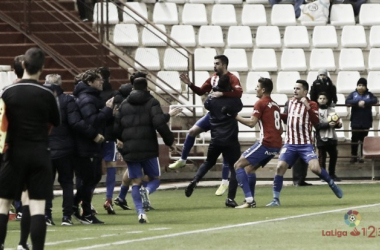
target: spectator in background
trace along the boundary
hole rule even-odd
[[[16,73],[17,79],[14,80],[13,83],[16,83],[20,81],[23,75],[24,71],[23,67],[22,66],[22,62],[24,59],[24,55],[19,55],[14,58],[14,66],[13,64],[14,71],[15,75]]]
[[[347,98],[345,104],[351,106],[351,118],[350,118],[352,130],[367,130],[372,127],[373,118],[372,117],[372,106],[378,103],[377,97],[372,94],[367,88],[367,80],[364,78],[360,78],[357,83],[357,87],[355,91],[351,92]],[[351,158],[350,163],[354,163],[358,161],[358,141],[363,142],[364,138],[368,135],[368,131],[352,131],[351,143]],[[359,162],[362,163],[365,161],[362,158],[362,146],[360,150]]]
[[[305,3],[305,0],[293,0],[294,8],[295,12],[295,16],[296,18],[300,17],[301,11],[300,6]],[[269,2],[272,6],[276,4],[278,4],[283,1],[281,0],[269,0]]]
[[[355,17],[356,16],[358,16],[360,12],[361,5],[367,2],[367,0],[345,0],[341,1],[342,3],[351,4],[353,7]]]
[[[323,92],[328,96],[326,96],[328,100],[327,106],[334,106],[337,102],[337,96],[336,87],[328,76],[328,73],[326,69],[319,69],[317,78],[313,83],[311,87],[310,94],[310,99],[315,102],[318,102],[318,97],[319,93]]]

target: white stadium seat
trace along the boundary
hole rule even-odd
[[[107,7],[108,9],[108,24],[115,24],[119,23],[118,14],[117,8],[115,4],[111,3],[109,3],[104,2],[103,5],[103,23],[106,24],[107,22],[107,11],[106,13]],[[101,4],[103,3],[95,3],[93,14],[93,17],[94,23],[101,23],[101,18],[102,20],[101,13]],[[108,7],[107,6],[108,3]]]
[[[206,25],[208,24],[207,15],[206,9],[204,4],[196,4],[186,3],[183,8],[182,15],[182,24],[195,25],[199,26],[202,25]]]
[[[247,55],[245,49],[225,49],[224,54],[225,55],[227,56],[229,60],[228,69],[232,71],[248,71],[248,66]]]
[[[146,22],[135,14],[129,9],[126,7],[124,7],[123,19],[123,23],[137,24],[138,23],[145,24]],[[131,8],[145,18],[148,19],[148,15],[147,8],[146,4],[141,2],[127,2],[126,5]]]
[[[338,94],[339,93],[346,94],[348,94],[355,90],[357,85],[357,81],[358,81],[360,77],[360,73],[357,71],[341,71],[338,73],[336,85]]]
[[[196,116],[199,117],[203,116],[204,114],[203,107],[203,103],[201,97],[201,96],[195,94],[195,105],[199,105],[199,107],[195,107],[195,109]],[[190,94],[189,96],[189,100],[186,100],[181,94],[178,99],[183,103],[186,105],[194,105],[193,102],[193,94]],[[194,108],[189,108],[191,109],[190,110],[188,108],[183,108],[182,112],[179,114],[182,115],[192,116],[192,111],[189,111],[192,110],[194,109]]]
[[[10,82],[8,76],[7,72],[3,71],[4,72],[0,72],[0,89],[4,88],[4,87],[9,85],[13,82]]]
[[[368,62],[368,69],[371,70],[380,70],[380,48],[372,48],[369,53]],[[380,81],[379,84],[380,86]]]
[[[216,3],[223,4],[242,4],[243,0],[215,0]]]
[[[281,37],[278,26],[259,26],[257,30],[255,42],[257,47],[262,48],[280,48],[281,46]]]
[[[284,107],[285,103],[289,100],[288,96],[285,94],[271,94],[271,96],[272,100],[276,102],[280,107],[282,113],[284,111]]]
[[[215,0],[188,0],[189,3],[196,3],[207,4],[211,4],[215,3]]]
[[[270,78],[270,76],[269,72],[259,72],[255,71],[255,72],[252,71],[248,73],[246,81],[246,93],[254,94],[256,93],[256,89],[255,91],[258,81],[258,79],[262,77],[266,78]]]
[[[370,30],[369,41],[370,46],[373,47],[380,47],[380,26],[372,26]]]
[[[252,70],[257,71],[276,71],[278,70],[276,54],[274,49],[255,49],[253,52],[251,66],[252,64]]]
[[[188,54],[185,50],[181,48],[175,49],[171,48],[167,48],[165,51],[164,58],[164,69],[169,71],[173,70],[182,71],[188,71]]]
[[[333,4],[331,8],[330,17],[330,21],[331,25],[338,26],[351,25],[355,25],[355,20],[353,8],[351,4]]]
[[[281,70],[286,71],[305,71],[307,70],[306,59],[305,54],[303,49],[283,49],[281,57]]]
[[[288,94],[293,94],[294,92],[294,87],[297,80],[301,79],[299,72],[284,71],[280,71],[277,76],[276,87],[277,93]]]
[[[198,48],[194,50],[195,70],[196,70],[203,71],[201,70],[213,71],[214,69],[214,58],[217,54],[216,49],[212,48]]]
[[[170,36],[182,45],[186,47],[195,47],[196,45],[196,41],[195,36],[194,29],[192,25],[174,25],[172,28]],[[171,45],[174,46],[178,46],[172,41],[171,40]]]
[[[367,44],[365,31],[363,26],[357,25],[355,26],[348,25],[344,26],[342,30],[341,41],[341,46],[344,47],[349,47],[360,48],[367,47]]]
[[[8,79],[10,84],[11,84],[17,79],[17,75],[13,72],[15,71],[9,71],[7,72],[8,76]]]
[[[335,27],[336,26],[318,26],[314,27],[312,38],[314,48],[315,47],[330,48],[334,48],[338,47],[338,43],[337,34]]]
[[[141,2],[148,3],[156,3],[156,0],[141,0]]]
[[[143,28],[142,35],[142,45],[145,46],[155,46],[153,47],[162,46],[167,46],[167,37],[153,26],[149,24],[148,24]],[[157,29],[158,28],[165,33],[166,33],[166,29],[164,25],[162,24],[156,24]]]
[[[242,17],[242,25],[253,26],[263,26],[267,25],[267,20],[265,8],[263,4],[245,4],[244,6],[243,4]]]
[[[156,76],[160,78],[164,81],[162,81],[157,78],[156,79],[156,84],[159,86],[156,86],[156,92],[162,94],[166,92],[161,89],[165,89],[168,93],[175,94],[180,93],[182,92],[181,85],[181,81],[179,77],[179,73],[176,71],[159,71]],[[168,87],[169,84],[172,88]],[[173,91],[172,87],[173,88],[175,89]],[[168,85],[164,84],[167,83]],[[158,87],[161,86],[162,88]]]
[[[113,41],[115,45],[122,46],[139,46],[139,37],[137,28],[136,24],[116,24],[114,29],[113,36]]]
[[[160,70],[160,59],[157,48],[137,48],[135,56],[135,60],[137,61],[145,67],[150,70],[152,70],[156,71]],[[135,61],[135,68],[138,70],[144,70],[144,68],[137,63]]]
[[[243,93],[241,99],[243,106],[253,106],[251,107],[245,107],[238,113],[241,115],[247,117],[251,117],[251,116],[253,112],[253,107],[256,102],[258,99],[256,96],[256,94],[247,94]]]
[[[230,26],[228,32],[227,43],[228,47],[235,48],[235,47],[242,48],[252,48],[253,45],[252,36],[251,30],[249,26]]]
[[[353,49],[354,48],[350,49],[341,49],[341,50],[339,58],[339,69],[342,70],[347,71],[356,70],[361,71],[365,70],[365,68],[363,54],[362,50],[357,48]]]
[[[249,4],[268,4],[268,1],[264,0],[246,0],[246,3]]]
[[[207,71],[195,71],[195,81],[193,81],[193,78],[192,73],[190,70],[189,75],[190,81],[196,86],[201,87],[206,81],[210,76],[209,72]],[[191,90],[190,87],[189,90]]]
[[[276,4],[271,7],[272,8],[271,13],[271,25],[284,26],[289,26],[296,25],[296,22],[294,8],[292,4]]]
[[[243,142],[247,142],[256,141],[257,139],[256,135],[256,131],[255,128],[251,128],[239,122],[238,123],[239,132],[238,135],[238,140]],[[252,111],[251,112],[252,114]]]
[[[372,93],[379,94],[380,92],[380,71],[370,71],[368,74],[367,83],[367,87]]]
[[[335,71],[336,69],[334,54],[332,49],[312,49],[310,56],[310,70],[318,70],[322,68],[324,68],[328,70],[329,71]]]
[[[335,109],[335,111],[340,117],[345,118],[349,116],[348,110],[346,106],[336,106]],[[337,93],[337,104],[344,105],[345,105],[345,96],[343,94],[339,93]],[[351,92],[355,90],[353,89],[352,89]]]
[[[174,25],[179,23],[178,20],[178,12],[176,3],[172,3],[164,2],[166,3],[157,2],[159,3],[155,3],[153,13],[153,21],[155,24],[159,24]]]
[[[366,3],[361,5],[359,15],[359,24],[367,26],[380,25],[380,4],[376,3],[377,4],[370,4]]]
[[[306,47],[307,49],[310,45],[308,32],[306,26],[288,26],[285,28],[284,39],[284,46],[289,48],[292,47],[301,48]]]
[[[201,26],[199,30],[198,39],[198,43],[200,46],[207,47],[224,47],[223,35],[222,28],[219,26]]]
[[[235,11],[235,7],[231,4],[215,4],[212,9],[211,20],[212,25],[228,26],[237,25],[236,15]]]

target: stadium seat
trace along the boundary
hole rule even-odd
[[[268,4],[268,1],[264,0],[246,0],[246,3],[249,4],[257,4],[255,5],[260,4]]]
[[[156,29],[156,28],[149,24],[148,24],[143,28],[142,35],[142,45],[145,46],[155,46],[153,47],[162,46],[167,46],[167,37],[162,33]],[[162,24],[157,24],[156,26],[165,33],[166,33],[166,29],[164,25]]]
[[[248,73],[246,81],[246,90],[245,92],[250,94],[254,94],[256,93],[256,89],[255,91],[258,81],[258,79],[262,77],[266,78],[270,78],[270,76],[269,72],[251,72],[253,71],[249,72]]]
[[[380,71],[371,71],[368,73],[367,84],[367,88],[373,93],[378,94],[376,95],[380,94]]]
[[[148,3],[154,3],[152,4],[156,3],[156,0],[141,0],[141,2]]]
[[[336,113],[342,118],[347,118],[349,114],[347,106],[337,106],[334,108]],[[346,99],[343,93],[337,93],[337,104],[340,105],[345,105],[345,101]],[[352,89],[351,92],[355,90],[353,89]]]
[[[186,3],[183,8],[182,15],[182,24],[189,25],[194,25],[198,26],[203,25],[207,25],[208,23],[206,8],[204,4],[196,4]]]
[[[360,77],[360,73],[357,71],[341,71],[338,73],[336,85],[338,94],[339,93],[346,94],[348,94],[355,90],[357,85],[357,81],[358,81]]]
[[[243,0],[215,0],[216,3],[221,4],[242,4],[243,2]]]
[[[106,14],[107,7],[108,9],[108,24],[115,24],[119,23],[118,14],[117,8],[115,4],[111,3],[109,3],[104,2],[103,5],[103,23],[106,24],[107,22],[107,12]],[[102,19],[100,15],[101,11],[101,4],[103,3],[95,3],[94,7],[93,16],[94,23],[101,23],[101,19]],[[108,3],[108,7],[107,6]]]
[[[276,71],[278,70],[276,54],[274,50],[275,49],[255,49],[253,52],[252,59],[252,63],[251,63],[253,72],[254,71]]]
[[[337,134],[337,138],[339,142],[343,142],[347,140],[346,139],[345,132],[341,130],[344,130],[344,123],[343,126],[340,128],[335,128],[336,134]]]
[[[189,75],[190,81],[196,86],[201,87],[206,81],[210,76],[209,72],[207,71],[195,71],[195,81],[193,81],[193,78],[192,73],[190,70]],[[191,90],[190,87],[189,90]]]
[[[255,42],[257,47],[262,48],[279,48],[282,46],[281,43],[281,37],[278,26],[259,26],[257,30]]]
[[[176,71],[160,71],[157,73],[156,84],[157,84],[156,89],[155,87],[156,92],[161,94],[166,93],[163,89],[172,94],[177,94],[182,92],[181,83],[181,81],[179,77],[179,73]],[[168,87],[169,84],[172,88]],[[173,88],[175,89],[173,91],[172,87]],[[162,79],[163,81],[159,80]]]
[[[245,49],[225,49],[224,54],[225,55],[227,56],[229,60],[228,69],[231,71],[248,71],[248,67],[247,56]]]
[[[315,26],[313,32],[312,38],[313,44],[313,46],[317,48],[321,47],[324,48],[334,48],[338,47],[338,43],[337,34],[336,30],[334,26]]]
[[[277,76],[276,87],[277,93],[288,94],[293,94],[294,92],[294,87],[297,80],[301,79],[299,72],[284,71],[280,71]]]
[[[217,54],[216,49],[212,48],[198,48],[194,50],[195,70],[198,71],[203,71],[201,70],[213,71],[214,69],[214,58]]]
[[[135,60],[136,60],[135,64],[135,68],[138,70],[144,70],[144,68],[140,65],[137,62],[141,64],[148,69],[156,71],[160,70],[160,59],[157,48],[137,48],[135,56]]]
[[[380,4],[370,4],[366,3],[368,4],[362,4],[360,8],[359,17],[359,23],[362,25],[367,26],[380,25]]]
[[[367,47],[367,44],[365,31],[363,26],[357,25],[358,26],[345,25],[342,30],[341,41],[341,46],[346,48],[350,47],[359,48]]]
[[[199,117],[203,116],[204,115],[203,104],[201,97],[201,96],[195,94],[195,105],[199,105],[199,107],[195,107],[196,116]],[[184,105],[194,105],[193,102],[193,94],[190,94],[189,96],[189,100],[186,100],[181,94],[178,99],[182,103],[184,103]],[[182,116],[184,115],[189,116],[193,116],[192,111],[194,108],[183,108],[182,112],[178,115]]]
[[[184,4],[188,1],[186,0],[164,0],[167,2],[172,2],[178,4]]]
[[[370,47],[380,47],[380,26],[372,26],[370,30],[369,39],[369,43]]]
[[[3,71],[1,72],[0,73],[0,89],[4,88],[4,87],[9,85],[13,82],[10,82],[8,76],[7,72]]]
[[[239,122],[238,123],[239,132],[238,136],[238,140],[242,142],[252,142],[257,140],[256,134],[256,130],[255,128],[251,128]],[[252,111],[251,109],[251,113],[252,115]]]
[[[11,70],[11,66],[9,65],[0,65],[0,71],[10,71]]]
[[[340,55],[339,58],[339,69],[342,70],[346,71],[355,70],[361,71],[365,70],[364,60],[362,50],[357,48],[353,49],[341,49]]]
[[[115,45],[122,46],[130,46],[132,47],[139,46],[139,37],[137,27],[135,24],[116,24],[114,29],[113,36],[113,41]]]
[[[251,117],[251,116],[253,112],[253,107],[256,102],[258,99],[256,96],[256,94],[249,94],[243,93],[241,99],[243,106],[253,106],[251,107],[243,107],[243,109],[238,113],[242,116],[247,117]]]
[[[196,3],[207,4],[211,4],[215,3],[215,0],[188,0],[189,3]]]
[[[182,45],[186,47],[195,47],[196,45],[196,41],[195,36],[194,29],[192,25],[174,25],[172,28],[170,36]],[[173,46],[178,46],[172,41],[169,43]]]
[[[123,19],[123,23],[134,24],[139,24],[137,23],[143,24],[147,23],[146,22],[135,14],[129,9],[126,7],[124,7]],[[141,2],[127,2],[126,5],[131,8],[142,16],[148,19],[148,15],[147,8],[146,4]]]
[[[336,69],[334,54],[332,49],[312,49],[310,56],[310,70],[318,70],[322,68],[324,68],[328,70],[329,71],[335,71]]]
[[[283,49],[281,57],[281,70],[286,71],[306,71],[307,69],[305,54],[303,49]]]
[[[368,69],[371,70],[380,70],[380,48],[372,48],[369,53],[368,62]],[[380,81],[379,84],[380,86]]]
[[[376,180],[376,176],[375,172],[376,160],[377,162],[380,158],[379,148],[380,138],[380,137],[374,136],[372,137],[368,136],[364,138],[363,145],[363,157],[366,159],[370,159],[372,160],[371,177],[372,180]]]
[[[230,71],[230,73],[236,76],[239,80],[240,82],[240,75],[238,71]]]
[[[153,21],[155,24],[159,24],[174,25],[179,23],[178,18],[178,12],[176,3],[171,3],[167,2],[161,3],[163,2],[157,2],[159,3],[155,3],[153,13]]]
[[[224,47],[225,44],[223,40],[223,35],[222,28],[219,26],[201,26],[199,30],[198,39],[198,43],[200,46],[207,47]]]
[[[228,32],[227,43],[228,47],[233,48],[237,48],[235,47],[242,48],[252,48],[253,44],[253,40],[251,30],[249,26],[230,26]]]
[[[165,51],[164,58],[164,69],[170,71],[174,70],[179,71],[188,71],[188,63],[189,59],[188,58],[188,54],[185,50],[181,48],[175,49],[171,48],[167,48]]]
[[[284,39],[284,46],[290,48],[294,47],[298,48],[302,48],[304,47],[308,48],[310,45],[308,32],[306,26],[288,26],[285,28]]]
[[[211,20],[212,25],[229,26],[237,25],[237,21],[236,17],[235,8],[232,4],[215,4],[212,9]]]
[[[271,97],[273,101],[275,101],[280,107],[282,113],[284,110],[285,103],[289,100],[288,96],[285,94],[271,94]]]
[[[8,81],[11,85],[17,78],[17,75],[13,72],[15,71],[8,71],[7,73],[8,77]]]
[[[242,18],[242,25],[253,26],[266,26],[267,24],[267,20],[265,8],[263,4],[244,4],[243,7],[241,18]]]
[[[351,4],[333,4],[331,8],[330,17],[330,21],[331,25],[338,26],[351,25],[355,25],[355,20],[353,8]]]
[[[296,25],[296,22],[294,8],[292,4],[276,4],[271,7],[272,8],[271,13],[271,25],[284,26],[289,26]]]

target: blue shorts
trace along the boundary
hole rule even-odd
[[[115,162],[117,159],[117,152],[116,143],[113,141],[106,141],[103,145],[102,155],[103,159],[107,162]]]
[[[161,176],[160,163],[159,165],[158,157],[155,157],[148,160],[139,162],[131,162],[127,161],[128,170],[129,178],[132,179],[142,178],[144,174],[149,176],[150,177],[157,177]]]
[[[255,144],[245,151],[242,155],[252,166],[257,166],[258,164],[263,167],[276,155],[280,152],[280,148],[270,148],[265,146],[258,142],[255,143]]]
[[[210,116],[209,118],[209,113],[207,113],[207,114],[197,121],[195,124],[196,125],[205,131],[207,131],[211,129],[210,120],[209,122]]]
[[[292,166],[293,166],[298,157],[301,157],[303,161],[307,163],[311,160],[314,159],[318,159],[318,157],[315,152],[312,144],[304,144],[300,145],[294,144],[284,144],[282,148],[280,153],[279,160],[284,161],[291,167]]]

